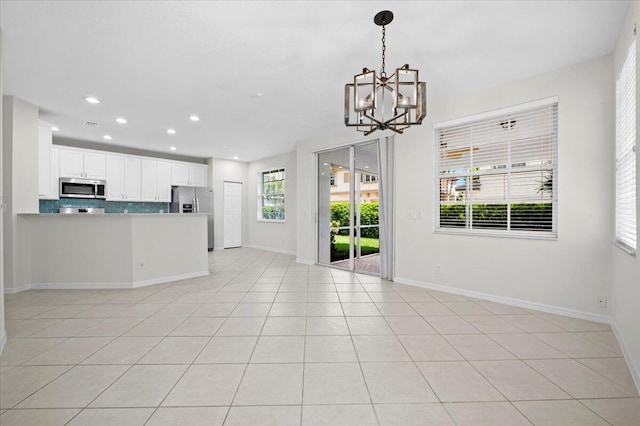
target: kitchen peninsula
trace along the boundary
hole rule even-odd
[[[103,214],[99,215],[79,214],[18,214],[18,251],[24,254],[20,263],[16,266],[18,291],[29,289],[88,289],[131,288],[208,275],[207,236],[207,214],[176,214]]]

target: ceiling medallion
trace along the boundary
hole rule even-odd
[[[377,130],[389,129],[398,133],[402,133],[404,129],[414,125],[420,125],[426,114],[426,83],[418,81],[418,70],[410,69],[408,64],[396,69],[395,73],[387,77],[385,70],[385,28],[393,19],[393,13],[389,11],[381,11],[374,17],[374,21],[377,25],[382,26],[382,64],[380,76],[376,76],[376,71],[363,68],[362,73],[354,76],[354,83],[345,85],[345,126],[355,127],[367,135]]]

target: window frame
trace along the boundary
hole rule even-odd
[[[558,96],[544,99],[454,119],[434,124],[433,150],[434,154],[434,210],[433,233],[440,234],[494,237],[543,240],[558,240],[558,127],[559,107]],[[507,115],[523,112],[556,104],[556,130],[551,167],[524,167],[521,171],[535,171],[552,168],[552,179],[554,191],[550,200],[552,207],[552,231],[541,231],[481,228],[468,228],[440,227],[441,196],[440,151],[439,134],[443,129],[491,120]],[[478,171],[471,174],[467,172],[460,174],[473,177],[472,185],[481,185],[483,176],[496,176],[501,174],[488,171]],[[511,173],[514,169],[517,173],[519,169],[507,164],[504,168],[500,167],[500,170],[506,169],[505,173]],[[517,203],[517,199],[513,200],[506,199],[505,205]]]
[[[615,85],[615,133],[614,176],[614,245],[632,256],[636,256],[638,243],[637,206],[637,190],[638,186],[637,177],[637,68],[637,49],[636,32],[634,27],[633,35],[628,41],[625,47],[624,57],[616,70]],[[626,114],[622,119],[632,119],[634,136],[631,151],[619,152],[625,148],[624,143],[619,137],[619,85],[620,79],[632,52],[635,60],[633,64],[633,72],[629,73],[633,79],[633,85],[636,89],[631,98],[633,103],[634,112]],[[632,204],[633,218],[630,222],[634,222],[635,241],[626,241],[620,238],[619,223],[620,218],[619,193],[621,189],[625,191],[625,195],[631,195],[634,201]],[[635,172],[632,181],[633,182],[629,188],[619,188],[619,182],[618,169],[621,167],[630,168]],[[635,242],[635,247],[631,244]]]
[[[257,172],[258,179],[257,190],[257,222],[274,223],[286,223],[286,167],[274,167],[266,169]],[[263,211],[265,197],[281,194],[283,202],[282,204],[283,212],[283,219],[267,218],[264,217],[264,209]],[[266,194],[264,192],[264,176],[271,173],[277,173],[282,171],[283,175],[283,191],[274,193]]]

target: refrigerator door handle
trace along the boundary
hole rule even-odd
[[[194,200],[196,201],[195,205],[196,213],[200,213],[199,199],[197,198]]]

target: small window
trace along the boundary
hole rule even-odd
[[[554,99],[514,107],[493,113],[456,120],[436,127],[437,154],[436,181],[436,231],[475,234],[493,234],[523,237],[556,237],[557,173],[557,103]]]
[[[366,183],[368,183],[377,182],[378,180],[377,176],[368,174],[363,174],[361,178],[361,182]]]
[[[634,38],[629,47],[616,82],[616,166],[615,183],[616,187],[615,208],[615,236],[616,242],[627,250],[633,252],[637,249],[636,200],[636,63],[636,42]]]
[[[349,184],[350,182],[350,173],[348,172],[344,172],[343,178],[343,182]]]
[[[258,220],[277,221],[285,221],[285,168],[280,168],[259,173],[258,196]]]

